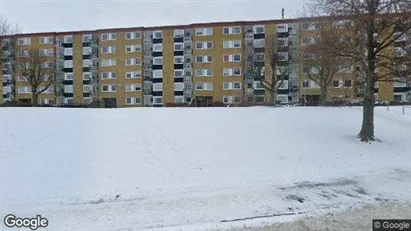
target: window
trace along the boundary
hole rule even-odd
[[[174,51],[183,51],[184,49],[184,43],[175,43],[174,46]]]
[[[18,87],[18,93],[23,94],[27,93],[31,93],[31,87],[25,86],[27,87]]]
[[[234,40],[232,41],[223,41],[223,48],[241,48],[241,40]]]
[[[280,24],[278,25],[277,26],[277,32],[280,33],[288,32],[288,25],[286,24]]]
[[[83,104],[87,105],[91,103],[92,101],[92,99],[90,98],[83,98]]]
[[[212,76],[213,74],[213,70],[211,69],[196,69],[195,72],[195,76],[203,77]]]
[[[162,91],[163,89],[163,83],[153,83],[153,91]]]
[[[241,55],[239,54],[234,54],[232,55],[224,55],[223,57],[223,61],[226,62],[240,62],[241,60]]]
[[[86,60],[83,60],[83,67],[88,67],[92,66],[92,60],[88,59],[84,59]]]
[[[212,56],[196,56],[196,63],[212,63],[213,59]]]
[[[226,104],[230,104],[234,103],[234,104],[242,102],[241,101],[241,96],[224,96],[223,99],[223,103]]]
[[[288,80],[283,80],[281,83],[281,81],[277,83],[278,89],[288,89]]]
[[[319,23],[309,22],[305,22],[307,23],[303,23],[303,30],[308,31],[313,30],[317,30],[321,28],[321,24]]]
[[[141,59],[139,58],[126,58],[125,61],[125,65],[128,66],[137,65],[141,65]]]
[[[206,83],[196,83],[195,85],[195,89],[198,90],[213,90],[213,83],[209,82],[204,82]]]
[[[303,88],[310,88],[310,81],[306,80],[303,80]]]
[[[174,38],[180,38],[184,36],[184,30],[182,29],[175,29],[174,32]]]
[[[116,40],[116,33],[105,33],[101,35],[101,39],[102,41],[111,40]]]
[[[141,39],[141,32],[126,32],[125,34],[125,38],[126,40]]]
[[[394,88],[399,87],[406,87],[407,86],[406,83],[402,82],[393,82],[393,86]]]
[[[39,54],[41,56],[53,56],[54,51],[52,50],[54,49],[40,49]]]
[[[184,74],[184,70],[174,70],[174,77],[177,78],[182,78]]]
[[[92,91],[92,86],[90,85],[83,85],[83,93],[88,93]]]
[[[174,57],[174,64],[183,64],[184,62],[184,56],[178,56]]]
[[[351,87],[352,85],[352,81],[350,80],[344,80],[344,86],[347,87]]]
[[[340,86],[340,82],[337,80],[333,80],[333,86],[334,88],[338,88]]]
[[[39,44],[49,44],[54,43],[54,41],[53,37],[40,37],[39,42]]]
[[[64,63],[64,68],[73,68],[73,60],[65,60]]]
[[[239,26],[234,26],[232,27],[224,27],[223,30],[223,34],[227,35],[232,34],[241,34],[241,27]]]
[[[92,78],[92,76],[91,72],[83,72],[83,80],[91,80]]]
[[[253,47],[256,48],[261,48],[265,47],[265,39],[255,39],[253,42]]]
[[[224,68],[223,71],[223,76],[241,76],[241,68]]]
[[[125,48],[125,52],[128,53],[141,52],[141,44],[137,44],[135,45],[126,45]]]
[[[90,34],[86,35],[82,35],[82,41],[83,43],[90,42],[92,38],[92,35]]]
[[[213,29],[211,28],[196,28],[195,31],[195,35],[198,36],[211,36],[213,33]]]
[[[278,61],[287,61],[288,59],[288,52],[279,52],[278,51],[277,56]]]
[[[101,74],[101,78],[104,79],[116,79],[116,72],[102,72]]]
[[[101,64],[101,66],[116,66],[116,59],[114,58],[112,59],[102,59]]]
[[[73,48],[65,48],[64,51],[64,55],[67,56],[72,56],[73,54]]]
[[[163,77],[162,72],[162,70],[153,70],[153,78],[162,78]]]
[[[237,90],[241,89],[241,82],[224,82],[223,85],[223,89],[226,90]]]
[[[140,71],[129,71],[131,72],[126,72],[125,74],[125,78],[128,79],[132,79],[141,78],[142,74],[142,72]]]
[[[153,65],[162,65],[163,63],[163,58],[161,57],[153,57]]]
[[[253,30],[254,28],[254,33],[257,34],[264,34],[265,32],[265,27],[261,25],[257,26],[254,26]]]
[[[19,38],[18,41],[18,45],[30,45],[31,43],[31,38]]]
[[[159,39],[163,38],[163,32],[161,31],[157,31],[153,32],[153,38],[155,39]]]
[[[64,80],[73,80],[73,73],[64,73]]]
[[[107,84],[103,84],[101,90],[102,88],[102,92],[116,92],[116,85],[114,84],[109,85]]]
[[[65,104],[69,104],[69,105],[73,104],[73,98],[65,98],[64,101]]]
[[[406,93],[394,93],[394,101],[401,102],[405,102],[406,100]]]
[[[277,41],[277,46],[280,47],[287,47],[288,45],[288,38],[278,38]]]
[[[126,104],[130,105],[135,104],[141,104],[141,98],[139,97],[127,97],[126,100]]]
[[[174,83],[174,91],[183,91],[184,89],[184,83]]]
[[[183,104],[185,102],[184,97],[185,96],[175,96],[174,99],[174,103],[179,104]]]
[[[153,52],[162,52],[163,51],[163,47],[162,44],[153,44]]]
[[[126,84],[125,87],[125,91],[128,92],[132,92],[141,91],[142,89],[141,84]]]
[[[255,89],[264,89],[264,87],[261,83],[260,81],[255,81],[253,82],[254,88]]]
[[[66,43],[72,43],[73,41],[73,36],[71,35],[67,35],[69,36],[64,36],[63,40],[65,44]]]
[[[158,104],[156,105],[161,104],[162,104],[163,101],[162,96],[156,96],[154,97],[153,98],[153,104]]]
[[[64,92],[67,93],[73,93],[73,85],[65,85],[64,88]]]
[[[92,53],[92,48],[90,47],[83,47],[82,49],[83,55],[91,55]]]
[[[101,50],[102,53],[116,53],[116,46],[104,46],[106,47],[102,47]]]
[[[211,41],[206,41],[204,42],[196,42],[195,47],[196,50],[201,50],[212,49],[213,47],[213,42]]]

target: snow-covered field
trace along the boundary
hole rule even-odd
[[[103,109],[19,108],[0,108],[0,219],[10,212],[20,217],[34,217],[39,214],[48,219],[50,224],[47,230],[137,230],[144,229],[181,230],[227,229],[245,226],[264,226],[280,221],[289,221],[299,216],[330,209],[339,210],[349,207],[387,200],[411,200],[411,108],[407,107],[403,115],[401,107],[376,107],[375,126],[376,135],[383,143],[364,144],[354,136],[359,132],[362,112],[360,107],[342,108],[300,107],[278,108],[256,107],[252,108],[159,108]],[[291,213],[303,213],[295,217]]]

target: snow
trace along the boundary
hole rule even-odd
[[[326,209],[343,209],[347,206],[355,206],[385,198],[411,200],[411,108],[406,106],[404,115],[401,107],[377,107],[375,111],[375,133],[382,143],[364,144],[355,137],[360,128],[362,111],[360,107],[323,108],[315,107],[267,108],[263,107],[245,108],[146,108],[112,109],[13,108],[0,108],[0,217],[13,212],[20,217],[35,217],[38,213],[50,220],[49,230],[78,229],[119,230],[139,230],[143,229],[180,230],[229,229],[245,225],[257,227],[283,221],[289,221],[299,216],[269,217],[278,213],[301,212],[310,213]],[[259,216],[263,218],[230,221]]]

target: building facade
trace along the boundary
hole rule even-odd
[[[117,107],[148,106],[159,107],[177,104],[191,103],[197,106],[210,106],[214,104],[237,104],[251,98],[254,103],[269,103],[269,94],[260,83],[262,79],[269,81],[272,74],[269,68],[260,76],[247,72],[251,69],[270,65],[270,54],[276,53],[278,58],[277,66],[289,70],[286,74],[277,71],[277,75],[284,74],[285,81],[279,87],[276,100],[282,103],[296,103],[308,99],[313,105],[318,100],[320,92],[318,85],[307,78],[305,69],[302,63],[304,45],[315,40],[315,32],[321,25],[313,20],[309,22],[298,19],[281,20],[211,23],[145,28],[141,27],[87,31],[22,34],[1,37],[3,60],[0,70],[0,81],[4,84],[0,89],[0,104],[10,101],[31,102],[31,89],[25,80],[12,65],[16,52],[32,49],[40,49],[42,54],[50,57],[50,62],[56,63],[57,73],[55,84],[39,96],[39,104],[89,104],[97,101],[102,107]],[[380,100],[411,101],[410,86],[403,83],[380,83],[375,96]],[[350,77],[354,71],[350,70],[338,74],[329,89],[328,98],[347,96],[355,97]],[[395,43],[394,51],[401,55],[401,44],[408,40],[405,36]]]

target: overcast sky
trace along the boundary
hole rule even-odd
[[[39,32],[80,30],[122,27],[155,26],[179,24],[187,24],[201,22],[230,21],[275,19],[281,19],[281,8],[285,8],[285,18],[291,18],[296,17],[304,4],[304,0],[216,0],[144,0],[32,0],[0,0],[0,10],[2,15],[9,19],[10,22],[18,24],[22,33]]]

